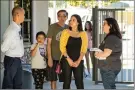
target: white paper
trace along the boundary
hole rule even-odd
[[[100,49],[98,48],[91,48],[90,51],[100,52],[104,52]],[[101,60],[106,60],[106,58],[102,57],[98,57],[94,56],[98,59]]]
[[[98,48],[91,48],[90,51],[93,51],[102,52],[102,50]]]

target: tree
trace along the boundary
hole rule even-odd
[[[64,0],[60,1],[56,1],[56,6],[58,7],[62,7],[64,5],[68,5],[66,4],[73,6],[77,6],[75,7],[80,6],[85,8],[89,7],[94,8],[92,7],[98,6],[99,0]],[[120,1],[121,0],[105,0],[107,1],[103,0],[102,1],[101,5],[102,3],[102,6],[106,6],[112,3]],[[49,7],[53,7],[53,3],[52,5],[53,1],[49,1]],[[101,1],[101,0],[100,0],[100,1]]]
[[[57,0],[56,1],[56,7],[61,8],[65,7],[67,3],[66,1],[62,0],[61,1]],[[53,8],[53,2],[55,1],[49,1],[49,7],[52,8]]]
[[[64,1],[68,1],[66,2],[72,6],[76,6],[89,7],[93,7],[98,6],[99,1],[97,0],[66,0]],[[117,2],[120,0],[105,0],[107,1],[103,0],[102,1],[102,6],[106,6],[112,3]]]
[[[14,2],[14,6],[18,6],[22,7],[25,11],[25,18],[29,19],[30,17],[31,4],[31,0],[15,0]]]

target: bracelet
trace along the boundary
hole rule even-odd
[[[64,56],[65,59],[69,58],[68,54],[67,56]]]

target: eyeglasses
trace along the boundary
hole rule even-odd
[[[62,16],[58,15],[58,17],[65,18],[68,16]]]

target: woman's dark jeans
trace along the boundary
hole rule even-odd
[[[108,70],[100,69],[100,71],[103,83],[104,89],[116,89],[115,82],[115,80],[117,76],[120,71],[121,70]]]

